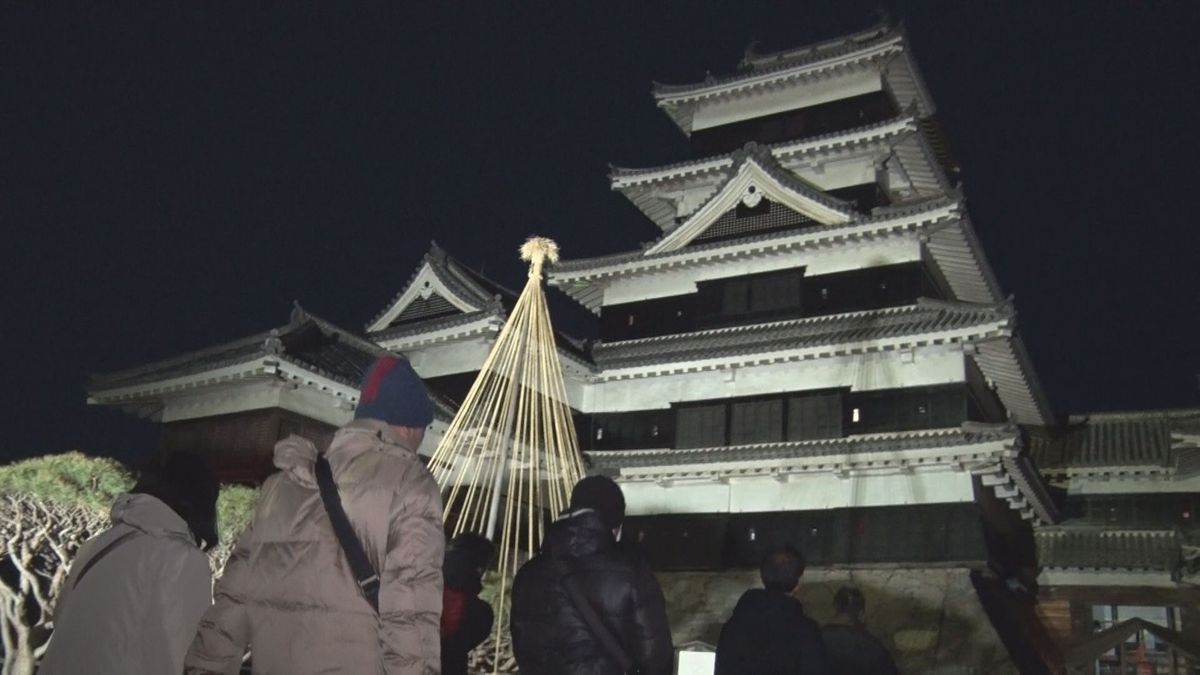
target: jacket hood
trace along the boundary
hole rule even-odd
[[[353,420],[337,431],[329,446],[324,452],[332,464],[346,461],[364,452],[381,449],[386,452],[398,455],[416,453],[416,449],[408,447],[403,439],[386,423],[371,419]],[[273,464],[294,482],[311,489],[316,489],[315,462],[321,452],[312,441],[298,435],[292,435],[275,444]]]
[[[292,435],[278,442],[274,450],[274,465],[288,476],[292,481],[309,488],[316,488],[315,465],[318,454],[316,446],[309,440],[300,436]]]
[[[185,520],[158,498],[146,494],[130,493],[118,496],[111,510],[111,518],[114,524],[124,524],[153,536],[183,538],[191,543],[195,541]]]
[[[551,558],[576,558],[588,556],[611,548],[616,544],[612,532],[604,523],[599,513],[587,508],[567,512],[548,527],[544,545],[544,549]]]

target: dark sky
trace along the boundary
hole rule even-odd
[[[515,249],[530,232],[557,238],[568,258],[627,250],[655,237],[658,229],[607,185],[607,165],[648,166],[686,158],[685,138],[652,103],[651,81],[686,82],[731,71],[752,39],[764,49],[794,46],[868,26],[877,20],[878,0],[755,3],[690,0],[685,2],[395,3],[391,9],[344,9],[341,2],[285,11],[208,3],[152,3],[133,12],[99,6],[52,11],[40,3],[5,3],[0,18],[0,193],[4,429],[0,452],[13,456],[77,449],[130,456],[154,446],[152,426],[85,405],[85,376],[144,363],[285,323],[293,299],[338,324],[358,329],[400,291],[432,238],[462,260],[514,285],[521,279]],[[1200,284],[1195,196],[1199,188],[1196,84],[1200,3],[1010,3],[948,1],[883,4],[904,22],[962,171],[972,217],[1005,292],[1014,294],[1031,353],[1056,409],[1073,412],[1197,405]]]

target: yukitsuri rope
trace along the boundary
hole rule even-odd
[[[542,284],[542,266],[558,262],[558,245],[549,239],[537,237],[527,240],[520,249],[521,259],[530,263],[527,282],[469,392],[434,453],[430,465],[445,498],[445,518],[455,535],[466,531],[482,533],[497,543],[499,579],[494,636],[496,651],[493,663],[500,663],[502,638],[508,627],[510,581],[520,563],[532,556],[544,536],[545,514],[555,516],[567,506],[571,488],[584,472],[567,398],[559,355]]]

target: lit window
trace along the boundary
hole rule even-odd
[[[852,422],[856,423],[860,422],[860,409],[856,407],[852,409],[852,413],[851,418],[852,418]]]
[[[603,427],[597,427],[596,430],[595,440],[602,440],[604,435],[604,431]]]

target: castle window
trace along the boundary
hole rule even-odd
[[[682,406],[677,409],[676,448],[686,448],[717,447],[726,445],[726,403],[710,404],[711,405]]]
[[[783,401],[779,399],[769,400],[746,401],[733,403],[731,407],[730,445],[778,442],[783,440]]]
[[[841,396],[838,392],[828,394],[797,396],[788,399],[787,439],[792,441],[842,437],[843,434]]]

